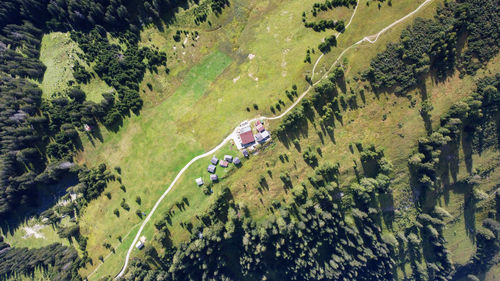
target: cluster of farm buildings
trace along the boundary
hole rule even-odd
[[[260,121],[256,121],[255,125],[255,129],[256,133],[251,129],[251,124],[247,121],[241,123],[237,130],[236,138],[235,143],[239,149],[247,148],[248,147],[252,147],[259,143],[264,143],[270,139],[270,133],[265,129],[264,124]]]
[[[244,157],[248,158],[250,155],[248,150],[253,150],[257,144],[262,144],[268,141],[271,137],[269,133],[265,128],[263,123],[260,121],[256,121],[255,126],[255,135],[249,122],[245,120],[237,129],[233,139],[235,144],[242,153]],[[237,166],[241,165],[241,161],[240,158],[229,155],[225,155],[223,159],[219,159],[214,156],[210,161],[210,163],[207,168],[207,172],[210,173],[210,180],[215,183],[219,180],[217,175],[215,174],[217,166],[218,165],[223,168],[227,168],[231,163]],[[135,247],[140,250],[144,247],[146,240],[145,236],[142,236],[136,244]],[[202,177],[195,179],[197,185],[200,186],[205,185]],[[89,131],[92,128],[88,127]]]
[[[212,182],[216,182],[219,180],[217,175],[215,174],[218,163],[222,168],[227,168],[231,162],[235,165],[240,165],[241,161],[238,157],[234,157],[230,155],[225,155],[223,161],[222,158],[219,162],[219,159],[214,156],[210,161],[211,164],[209,164],[207,170],[210,174],[210,179]],[[202,178],[201,177],[196,179],[196,182],[198,186],[202,186],[204,183]]]
[[[237,130],[235,135],[234,142],[238,148],[242,153],[244,157],[249,157],[249,153],[247,149],[252,149],[253,151],[255,145],[260,144],[267,142],[270,138],[269,132],[265,129],[264,124],[260,121],[256,121],[255,126],[255,135],[249,122],[245,121],[246,122],[241,123]],[[218,165],[223,168],[227,168],[231,163],[237,166],[241,164],[241,160],[237,157],[234,157],[230,155],[225,155],[223,159],[220,160],[214,156],[210,161],[210,163],[207,168],[207,172],[210,173],[210,179],[212,182],[216,182],[219,180],[217,175],[215,174],[217,166]],[[202,177],[195,179],[196,184],[199,186],[205,185]]]

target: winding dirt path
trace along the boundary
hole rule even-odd
[[[225,138],[222,142],[211,150],[203,154],[197,156],[190,161],[182,168],[169,186],[157,201],[140,227],[129,249],[125,258],[124,264],[120,272],[116,275],[115,280],[123,276],[128,266],[131,254],[146,225],[154,214],[160,204],[184,173],[192,164],[198,160],[212,155],[230,141],[236,133],[237,128],[235,128],[232,133]],[[342,52],[331,66],[320,79],[308,87],[296,100],[291,106],[280,115],[272,117],[261,117],[248,120],[250,122],[256,121],[257,119],[274,120],[281,119],[299,104],[302,99],[318,84],[327,77],[327,76],[347,51],[356,46],[364,42],[372,44],[378,40],[380,36],[391,28],[407,19],[415,14],[434,0],[427,0],[419,6],[416,9],[400,19],[394,22],[377,33],[366,37],[355,43],[347,48]],[[316,67],[323,56],[322,54],[317,60],[313,68],[313,72],[312,77],[314,77]],[[350,25],[356,13],[358,5],[357,4],[355,10],[346,28]],[[340,32],[336,37],[340,36]]]
[[[357,11],[359,4],[359,0],[358,0],[355,8],[348,23],[345,27],[344,30],[348,30],[347,29],[350,25],[351,24],[354,17]],[[312,74],[311,79],[313,79],[315,74],[316,68],[319,63],[323,57],[324,55],[324,53],[322,53],[315,63],[312,70]],[[336,39],[337,38],[343,33],[339,33],[336,35]]]

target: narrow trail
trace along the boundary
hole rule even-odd
[[[351,15],[350,19],[348,23],[344,28],[344,30],[348,30],[347,29],[350,25],[351,24],[354,17],[357,11],[359,4],[359,0],[358,0],[355,8],[352,15]],[[318,59],[316,61],[314,65],[312,70],[312,74],[311,79],[313,79],[315,74],[316,68],[319,63],[324,56],[324,53],[322,53]],[[342,33],[339,33],[334,37],[338,38]]]
[[[198,160],[212,155],[230,141],[236,133],[237,128],[235,128],[232,133],[227,136],[222,142],[211,150],[195,157],[182,168],[169,186],[157,201],[140,227],[129,249],[125,258],[124,264],[120,272],[114,277],[117,279],[123,276],[128,266],[131,254],[145,227],[159,206],[162,201],[167,195],[184,173],[192,164]],[[324,80],[334,67],[348,50],[364,42],[372,44],[376,42],[380,36],[391,28],[412,16],[434,0],[427,0],[419,6],[416,9],[400,19],[394,22],[377,33],[366,37],[355,43],[347,48],[342,52],[331,66],[320,79],[308,87],[296,100],[291,106],[280,115],[273,117],[259,117],[247,121],[253,122],[259,119],[270,120],[274,120],[281,119],[299,104],[300,102],[309,92],[312,89],[323,80]],[[346,26],[346,30],[351,23],[359,5],[356,5],[355,11],[353,13],[349,22]],[[314,77],[316,66],[323,57],[323,55],[321,55],[316,62],[313,69],[312,77]],[[341,36],[340,32],[336,37]]]

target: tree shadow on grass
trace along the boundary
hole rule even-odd
[[[476,234],[476,215],[475,217],[476,209],[476,200],[474,197],[474,185],[470,183],[465,180],[459,181],[449,187],[453,189],[454,193],[463,195],[463,205],[464,225],[466,233],[469,239],[474,243]]]
[[[393,223],[395,218],[394,207],[394,198],[392,193],[388,193],[384,194],[379,194],[378,199],[380,206],[381,211],[382,209],[382,217],[386,226],[390,229],[394,228],[393,227]]]
[[[462,149],[464,153],[464,160],[466,167],[467,171],[470,175],[472,174],[473,162],[472,153],[473,155],[473,148],[472,144],[473,140],[473,128],[465,127],[462,136]]]
[[[475,214],[476,210],[476,201],[473,197],[472,194],[464,194],[464,208],[463,210],[464,214],[465,230],[467,235],[472,242],[475,243],[476,231],[476,218]]]

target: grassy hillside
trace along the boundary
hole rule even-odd
[[[219,16],[209,13],[208,20],[198,25],[194,23],[195,17],[208,10],[208,1],[202,1],[178,12],[175,20],[163,29],[150,25],[142,30],[139,45],[157,48],[168,55],[168,66],[146,74],[140,85],[140,92],[145,104],[140,114],[127,117],[118,131],[102,128],[100,141],[83,143],[84,148],[77,156],[77,163],[92,167],[104,162],[119,179],[109,183],[105,193],[88,205],[79,220],[81,233],[88,238],[87,249],[93,261],[79,272],[93,280],[117,274],[144,216],[149,211],[177,174],[190,159],[211,149],[221,141],[243,120],[263,116],[277,115],[293,103],[284,93],[296,84],[299,94],[308,88],[305,77],[314,75],[313,81],[318,81],[338,58],[341,52],[366,36],[372,35],[412,11],[425,0],[402,0],[380,7],[373,1],[360,3],[350,26],[338,39],[338,46],[321,58],[314,74],[312,68],[321,53],[316,49],[319,43],[335,31],[315,32],[306,28],[301,20],[304,10],[307,14],[316,0],[270,1],[237,0],[232,2]],[[298,144],[284,143],[275,138],[269,146],[244,161],[241,167],[217,168],[220,182],[209,186],[216,195],[226,186],[230,188],[235,203],[245,205],[257,222],[263,220],[276,202],[291,203],[293,195],[280,178],[280,174],[289,174],[296,187],[301,183],[312,192],[308,177],[315,172],[303,159],[303,153],[309,149],[319,152],[319,162],[340,163],[340,182],[345,189],[356,180],[360,167],[360,155],[355,145],[380,147],[394,166],[393,195],[382,208],[396,209],[393,223],[384,222],[381,231],[398,233],[416,219],[409,182],[408,157],[415,149],[418,139],[427,133],[420,111],[422,107],[421,89],[414,90],[406,96],[397,96],[391,93],[372,93],[367,86],[363,95],[356,97],[357,107],[346,105],[332,135],[321,131],[318,119],[312,120],[302,132]],[[169,213],[170,240],[174,245],[188,240],[191,235],[188,225],[199,223],[198,215],[203,214],[216,199],[196,186],[194,179],[200,177],[208,184],[208,157],[193,164],[163,201],[156,213],[143,232],[148,244],[158,246],[159,231],[154,226]],[[478,185],[480,190],[490,195],[467,217],[464,213],[472,211],[464,206],[464,194],[459,185],[454,185],[445,196],[439,197],[439,206],[449,212],[444,233],[453,262],[464,265],[474,253],[475,246],[470,229],[478,227],[487,214],[500,176],[498,167]],[[76,59],[83,64],[79,57],[81,51],[66,33],[51,33],[43,37],[41,59],[47,67],[41,86],[45,94],[66,89],[73,78],[72,65]],[[416,17],[431,18],[441,1],[433,1],[413,17],[384,33],[375,44],[363,43],[351,48],[341,59],[345,68],[345,83],[338,86],[337,91],[346,97],[352,89],[358,92],[366,85],[359,81],[360,73],[368,68],[372,57],[385,49],[387,43],[397,41],[402,30]],[[434,128],[439,127],[440,119],[456,101],[471,95],[477,79],[500,72],[499,55],[474,77],[454,75],[439,83],[429,76],[421,85],[432,103],[431,122]],[[44,238],[24,237],[25,227],[35,224],[31,222],[6,235],[6,241],[17,247],[38,247],[57,241],[70,242],[60,239],[50,225],[41,229]],[[102,93],[114,90],[95,75],[88,84],[80,85],[91,101],[101,101]],[[492,164],[500,164],[498,151],[491,150],[473,158],[474,167],[480,170]],[[341,19],[348,22],[354,10],[343,7],[318,14],[317,19]],[[220,159],[226,154],[243,157],[233,144],[227,144],[214,155]],[[465,180],[469,175],[461,158],[457,181]],[[498,268],[493,268],[483,280],[495,280]],[[313,50],[311,63],[304,62],[306,51]],[[281,121],[266,122],[270,130],[276,129]],[[144,253],[134,249],[132,257],[144,257]],[[397,273],[402,278],[408,273],[399,267]],[[120,206],[124,200],[131,208],[127,210]],[[275,108],[278,101],[282,101],[281,110]],[[174,34],[181,34],[175,41]]]
[[[238,3],[225,10],[220,19],[221,27],[215,31],[199,32],[199,38],[183,35],[178,44],[171,38],[177,28],[175,24],[162,33],[150,28],[143,32],[142,38],[145,45],[156,45],[168,54],[170,77],[163,74],[148,74],[142,83],[146,99],[146,108],[138,118],[132,117],[117,134],[103,133],[105,143],[86,148],[79,160],[92,165],[104,160],[111,167],[119,165],[122,169],[122,180],[128,192],[124,193],[116,186],[109,186],[113,199],[101,198],[92,203],[82,219],[83,233],[89,236],[89,252],[95,257],[102,253],[106,255],[108,251],[101,246],[103,240],[116,241],[116,237],[140,221],[132,211],[128,213],[121,211],[118,219],[113,213],[123,196],[130,203],[137,196],[142,196],[142,206],[135,207],[144,211],[150,208],[180,168],[194,156],[213,147],[242,120],[260,114],[271,115],[269,107],[281,99],[287,104],[291,103],[283,92],[295,82],[300,90],[305,88],[304,70],[312,69],[312,65],[303,63],[306,49],[315,47],[326,34],[308,31],[300,20],[302,12],[310,7],[313,2],[290,1],[279,5],[260,1],[245,3]],[[158,219],[183,197],[189,198],[190,206],[172,217],[173,225],[192,220],[193,216],[209,206],[210,199],[195,187],[194,180],[206,166],[206,162],[202,161],[191,167],[158,210]],[[207,60],[221,58],[213,53],[214,48],[230,56],[234,61],[201,93],[191,95],[184,90],[191,87],[189,77],[198,69],[206,69]],[[382,28],[419,5],[410,1],[381,9],[360,5],[358,12],[362,15],[381,15],[378,22]],[[249,194],[242,198],[254,208],[258,199],[253,191],[243,185],[258,173],[254,173],[251,177],[235,175],[227,178],[239,182],[234,193],[239,194],[246,189]],[[360,38],[378,30],[374,27],[365,31],[360,22],[340,37],[356,36]],[[189,234],[183,227],[173,227],[172,238],[174,242],[183,241]],[[147,226],[145,233],[148,239],[153,239],[154,227],[152,223]],[[113,274],[114,267],[102,266],[95,276],[100,276],[101,269]],[[115,230],[109,229],[109,221],[120,221],[113,225]],[[190,63],[196,63],[200,66],[185,70]],[[116,256],[120,256],[125,247],[119,246]],[[102,223],[95,221],[94,217],[104,217]],[[279,191],[275,196],[279,198],[283,192]],[[257,105],[260,110],[255,111],[253,104]],[[147,86],[150,82],[152,90]]]
[[[108,255],[109,251],[103,247],[103,242],[110,242],[116,250],[94,276],[113,274],[120,263],[131,235],[126,236],[131,228],[141,222],[134,210],[148,211],[180,168],[194,156],[213,147],[242,120],[260,115],[271,115],[270,107],[282,99],[288,107],[290,103],[284,92],[296,83],[299,91],[305,88],[304,74],[311,70],[313,65],[303,62],[307,49],[314,49],[329,32],[317,33],[306,29],[301,21],[302,12],[311,8],[314,1],[286,1],[279,3],[268,1],[236,1],[218,17],[211,16],[213,26],[188,24],[193,18],[192,10],[180,11],[176,21],[162,32],[152,26],[141,32],[142,46],[156,46],[168,54],[169,75],[162,69],[156,73],[148,72],[140,87],[146,105],[140,115],[126,119],[123,126],[117,133],[102,131],[103,143],[86,143],[84,152],[79,155],[79,162],[92,166],[104,161],[110,167],[121,166],[121,178],[127,192],[121,190],[115,181],[108,188],[112,199],[102,196],[88,206],[80,222],[83,234],[89,237],[88,250],[95,264],[82,271],[84,275],[90,274],[99,263],[96,257]],[[417,7],[422,1],[401,1],[391,7],[360,6],[350,28],[339,39],[339,46],[321,60],[318,69],[318,74],[333,61],[344,47],[379,30]],[[48,67],[43,83],[44,93],[61,88],[71,79],[71,56],[76,56],[78,49],[65,34],[45,35],[41,58]],[[158,211],[159,217],[183,196],[190,199],[190,207],[174,216],[174,224],[188,220],[209,205],[210,199],[194,186],[194,180],[207,165],[201,160],[186,173]],[[259,207],[255,192],[240,185],[234,194],[250,193],[242,197],[252,208]],[[179,226],[172,231],[173,241],[182,241],[189,233]],[[371,52],[358,58],[366,62],[386,41],[381,41],[367,49]],[[172,37],[178,29],[189,31],[189,36],[182,34],[180,42],[175,42]],[[90,97],[100,97],[100,86],[85,90]],[[122,197],[133,207],[129,213],[119,207]],[[240,176],[236,175],[227,179],[242,179],[251,183],[256,175]],[[153,239],[154,227],[150,223],[145,232],[149,239]],[[383,35],[384,40],[394,40],[398,32]],[[354,9],[344,9],[338,16],[348,17]],[[140,206],[133,201],[138,195],[143,199]],[[88,85],[100,85],[102,81],[95,79]],[[275,199],[283,196],[283,191],[275,191]],[[317,50],[312,57],[313,63],[320,56]],[[113,214],[114,209],[120,209],[120,218]],[[123,237],[125,243],[118,243],[117,236]],[[58,59],[62,53],[69,59]],[[248,163],[249,168],[259,165]],[[365,24],[368,18],[373,24]],[[359,54],[356,49],[350,54]],[[396,28],[402,28],[407,22]]]
[[[149,198],[158,198],[164,190],[158,187],[168,184],[162,180],[166,174],[171,176],[193,157],[203,151],[199,144],[193,140],[192,132],[188,131],[183,134],[178,133],[176,118],[180,113],[188,111],[196,100],[200,98],[207,89],[212,81],[223,71],[231,61],[230,57],[216,51],[214,54],[207,57],[200,65],[196,66],[188,73],[185,84],[171,97],[153,110],[143,113],[126,121],[122,130],[112,137],[120,143],[113,147],[109,146],[97,147],[104,154],[94,154],[103,156],[107,154],[107,161],[121,167],[122,184],[128,189],[124,192],[116,186],[107,187],[111,194],[111,199],[101,198],[90,204],[85,216],[81,220],[80,224],[83,228],[83,234],[89,236],[89,252],[108,251],[102,247],[102,240],[116,241],[118,235],[124,236],[124,225],[116,222],[111,229],[108,220],[95,221],[95,217],[104,217],[113,221],[117,220],[128,225],[135,224],[140,221],[134,211],[126,212],[122,209],[119,219],[113,213],[115,208],[120,209],[120,201],[123,197],[132,206],[147,212],[155,202]],[[141,197],[143,203],[139,207],[134,201],[137,196]],[[173,161],[180,158],[179,162]]]

